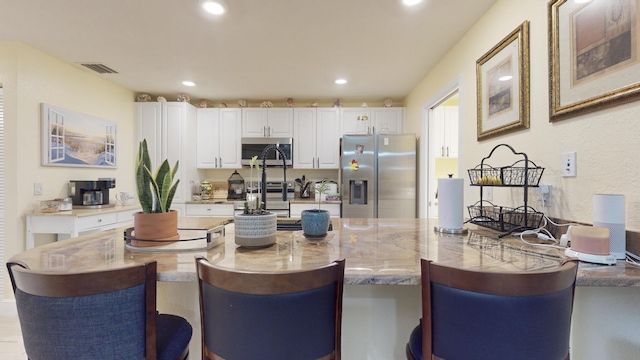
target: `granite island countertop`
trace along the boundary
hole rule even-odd
[[[296,270],[325,264],[340,258],[346,258],[345,284],[390,285],[420,285],[419,259],[425,258],[447,265],[482,270],[509,271],[526,271],[558,266],[565,257],[559,249],[534,247],[511,237],[499,239],[494,231],[473,225],[465,225],[469,230],[468,234],[460,235],[441,234],[433,230],[438,221],[430,219],[332,219],[333,229],[325,239],[309,240],[299,231],[290,232],[278,231],[277,244],[264,248],[242,248],[235,245],[232,218],[181,218],[181,227],[202,229],[225,225],[224,243],[208,250],[159,252],[131,250],[125,246],[123,229],[102,232],[40,246],[16,255],[9,260],[23,262],[33,270],[50,271],[76,271],[117,267],[154,260],[158,261],[158,281],[196,282],[194,255],[201,255],[222,266],[243,270],[270,271]],[[616,266],[611,266],[581,263],[578,272],[578,286],[640,286],[640,269],[619,261]]]

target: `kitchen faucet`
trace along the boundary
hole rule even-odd
[[[279,154],[283,164],[283,172],[282,195],[282,200],[285,201],[287,200],[287,191],[288,185],[286,181],[286,155],[282,149],[275,144],[271,144],[264,148],[261,154],[261,158],[263,163],[262,167],[261,190],[261,200],[263,203],[264,208],[266,208],[266,158],[267,154],[271,149],[276,150]]]

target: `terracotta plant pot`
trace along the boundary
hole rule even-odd
[[[310,209],[308,210],[303,210],[301,213],[301,220],[303,232],[305,236],[310,237],[322,237],[326,236],[329,227],[330,219],[330,215],[329,211],[325,210],[317,209]]]
[[[275,243],[277,238],[277,217],[275,213],[269,213],[263,214],[239,214],[234,216],[235,232],[235,243],[244,247],[264,247],[269,246]]]
[[[134,230],[133,235],[135,240],[130,241],[132,246],[144,247],[165,245],[176,241],[180,239],[177,229],[178,227],[178,213],[174,210],[164,213],[154,213],[148,214],[141,212],[134,213]]]

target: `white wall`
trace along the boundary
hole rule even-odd
[[[133,92],[116,85],[109,79],[61,61],[20,42],[10,41],[0,41],[0,83],[4,87],[5,157],[5,260],[25,249],[25,215],[39,201],[67,196],[67,181],[74,179],[96,179],[100,177],[115,177],[118,185],[132,183],[134,161],[133,144]],[[112,121],[118,122],[117,145],[117,169],[50,167],[41,167],[40,150],[40,103],[45,103]],[[44,194],[40,196],[33,196],[33,182],[43,182]],[[5,276],[4,298],[13,297],[6,271],[1,276]]]
[[[462,79],[460,101],[462,120],[460,160],[466,184],[470,183],[465,170],[475,167],[497,144],[508,143],[518,151],[527,153],[530,160],[545,168],[541,182],[552,185],[552,200],[548,214],[554,217],[570,220],[592,223],[592,196],[597,193],[620,193],[626,196],[628,230],[640,231],[640,181],[637,157],[640,152],[640,142],[636,139],[640,126],[637,115],[640,111],[640,102],[626,104],[553,123],[549,122],[549,112],[547,0],[499,0],[420,83],[405,100],[404,104],[407,108],[407,131],[422,133],[422,105],[458,76]],[[478,142],[477,137],[476,61],[525,20],[530,20],[530,128]],[[494,203],[510,206],[521,206],[523,199],[521,190],[494,189]],[[577,178],[562,178],[560,170],[561,154],[569,151],[577,151]],[[465,205],[470,205],[479,199],[479,188],[465,186]],[[510,165],[511,156],[503,163],[491,164],[495,166]],[[532,206],[533,196],[532,191],[529,198]]]

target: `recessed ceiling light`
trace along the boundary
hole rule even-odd
[[[335,84],[337,84],[342,85],[347,83],[347,80],[345,79],[340,78],[335,80]]]
[[[422,0],[402,0],[403,5],[408,6],[413,6],[418,4],[422,2]]]
[[[211,14],[218,15],[224,14],[227,10],[227,6],[224,0],[200,0],[200,6],[207,12]]]
[[[193,87],[191,86],[195,86],[195,83],[191,81],[183,81],[182,84],[186,86]]]

